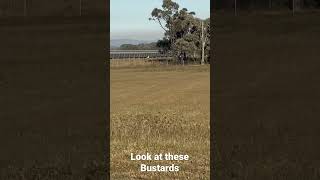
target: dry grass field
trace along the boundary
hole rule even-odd
[[[133,68],[111,68],[111,179],[209,179],[210,131],[209,123],[210,95],[210,66],[140,66]],[[164,153],[187,154],[191,157],[189,161],[177,161],[173,162],[165,161],[148,161],[146,162],[130,160],[130,153],[139,154],[147,153],[148,152],[152,154],[159,153]],[[173,163],[180,166],[180,172],[140,172],[140,163],[144,163],[148,165],[170,165]]]
[[[126,67],[131,66],[129,67],[135,66],[133,67],[140,66],[153,65],[157,65],[160,63],[157,61],[151,61],[151,60],[149,61],[145,59],[113,59],[111,60],[110,61],[110,67],[115,68],[124,67]]]

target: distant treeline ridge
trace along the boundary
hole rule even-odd
[[[153,43],[143,43],[135,45],[133,44],[123,44],[118,48],[121,50],[153,50],[160,49],[157,45],[157,43],[155,42],[151,42]]]

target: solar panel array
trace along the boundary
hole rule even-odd
[[[163,53],[158,50],[110,50],[110,58],[113,59],[133,59],[150,58],[166,58],[171,57],[171,55],[167,53]]]

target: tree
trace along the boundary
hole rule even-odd
[[[162,40],[158,40],[158,42],[156,44],[157,47],[160,48],[162,53],[168,53],[170,51],[171,47],[170,41],[167,39],[163,38]]]
[[[201,39],[202,51],[202,55],[201,64],[204,64],[205,62],[205,54],[206,54],[209,56],[210,52],[210,19],[208,18],[207,20],[201,21],[201,30],[202,28],[201,35]],[[206,53],[205,52],[207,48],[207,53]]]
[[[170,43],[172,44],[174,40],[173,28],[173,24],[174,16],[178,12],[179,6],[178,4],[170,0],[163,0],[163,2],[162,9],[154,8],[151,14],[152,17],[148,19],[151,20],[153,20],[158,22],[161,27],[165,32],[165,36],[169,39]]]
[[[211,31],[210,18],[209,18],[204,21],[205,23],[206,30],[205,32],[206,40],[205,53],[207,56],[206,60],[209,64],[210,62],[210,54],[211,46],[210,48],[211,35]]]
[[[173,53],[177,56],[182,53],[186,53],[187,58],[188,57],[192,57],[196,54],[197,54],[199,50],[200,49],[196,48],[200,46],[196,43],[199,43],[199,38],[197,30],[199,29],[197,19],[194,18],[194,12],[190,12],[185,8],[183,8],[174,15],[173,26],[173,33],[174,37],[173,39],[175,40],[172,45],[172,49]]]
[[[170,41],[170,45],[174,45],[173,44],[178,37],[177,36],[177,31],[182,29],[183,28],[181,24],[177,26],[175,25],[180,22],[182,22],[178,20],[184,19],[187,14],[193,15],[196,13],[192,12],[188,12],[186,8],[183,8],[183,9],[179,11],[179,5],[171,0],[163,0],[163,2],[162,9],[154,8],[151,14],[152,17],[148,20],[153,20],[157,22],[164,31],[165,36],[164,38]],[[177,29],[178,28],[179,28],[181,29]]]
[[[185,8],[180,9],[178,4],[170,0],[163,0],[163,4],[161,9],[156,8],[152,11],[150,20],[156,21],[164,31],[164,36],[163,40],[158,41],[157,45],[165,51],[170,51],[177,58],[181,53],[185,54],[190,59],[195,59],[201,56],[202,40],[207,39],[207,32],[203,32],[205,33],[202,39],[202,34],[201,24],[202,20],[195,18],[195,12],[190,12]],[[207,43],[209,41],[205,41],[204,45],[208,48]],[[207,26],[209,21],[205,21]]]

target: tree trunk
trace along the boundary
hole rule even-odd
[[[201,21],[202,31],[202,35],[201,39],[202,43],[201,41],[202,47],[202,55],[201,64],[202,66],[205,62],[204,61],[204,49],[205,45],[204,36],[204,30],[203,21]]]

